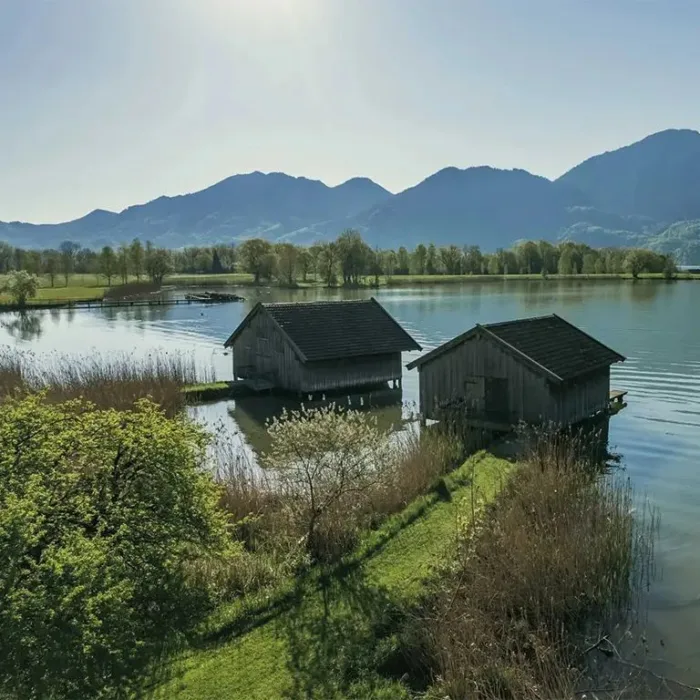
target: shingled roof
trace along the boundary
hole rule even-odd
[[[408,365],[409,369],[422,365],[437,358],[441,354],[480,331],[525,360],[535,369],[545,374],[548,378],[558,382],[564,382],[624,360],[624,357],[560,317],[553,315],[476,326],[472,329],[428,353]]]
[[[418,350],[422,349],[399,324],[375,299],[365,300],[257,304],[224,344],[228,348],[256,313],[267,313],[287,337],[302,361],[308,362]]]

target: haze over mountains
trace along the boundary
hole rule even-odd
[[[680,263],[700,263],[700,133],[690,130],[666,130],[614,151],[593,156],[553,181],[519,169],[501,170],[485,166],[462,169],[448,166],[403,192],[393,194],[367,178],[355,178],[333,188],[315,180],[278,173],[235,175],[201,191],[174,197],[162,197],[117,213],[97,210],[78,220],[57,224],[0,223],[0,239],[23,247],[50,247],[69,239],[91,247],[120,243],[138,237],[166,247],[230,242],[254,236],[305,244],[334,237],[347,227],[359,229],[370,244],[382,247],[414,246],[420,242],[475,244],[488,251],[507,246],[522,238],[557,240],[569,238],[597,246],[647,246],[663,252],[675,252]]]

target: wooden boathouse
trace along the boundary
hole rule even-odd
[[[257,304],[225,342],[225,347],[232,349],[234,380],[245,380],[255,388],[279,389],[300,394],[310,394],[375,386],[392,382],[396,388],[401,386],[402,367],[401,356],[402,351],[421,350],[420,346],[375,299],[366,300]]]
[[[408,364],[408,369],[419,368],[420,410],[423,418],[438,420],[450,409],[460,409],[470,424],[487,429],[504,430],[520,422],[571,425],[608,410],[611,400],[621,400],[625,392],[610,392],[610,366],[625,358],[557,315],[552,315],[477,326]]]

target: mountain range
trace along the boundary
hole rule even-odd
[[[171,197],[164,196],[117,213],[98,209],[79,219],[59,224],[0,223],[0,239],[22,247],[50,247],[68,239],[90,247],[119,244],[137,237],[165,247],[233,242],[255,236],[304,244],[334,238],[343,228],[358,228],[370,245],[383,247],[414,246],[420,242],[440,244],[477,244],[487,251],[510,245],[520,239],[575,240],[597,246],[643,246],[675,254],[680,263],[700,263],[700,133],[683,128],[658,132],[628,146],[591,157],[553,181],[519,169],[503,170],[485,166],[465,168],[447,167],[395,195],[367,178],[355,178],[332,188],[319,181],[277,173],[237,174],[199,192]]]

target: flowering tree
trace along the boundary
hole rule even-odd
[[[360,515],[366,509],[372,490],[387,478],[391,470],[391,453],[387,434],[378,429],[375,417],[356,411],[346,411],[332,405],[319,409],[308,409],[286,412],[270,423],[271,448],[264,458],[266,465],[276,470],[283,488],[289,497],[287,501],[295,521],[303,532],[308,552],[317,557],[323,557],[333,550],[341,538],[353,531]]]
[[[38,280],[36,276],[24,270],[11,272],[5,285],[4,289],[10,296],[15,304],[19,306],[25,306],[28,299],[33,298],[36,294],[38,284]]]

